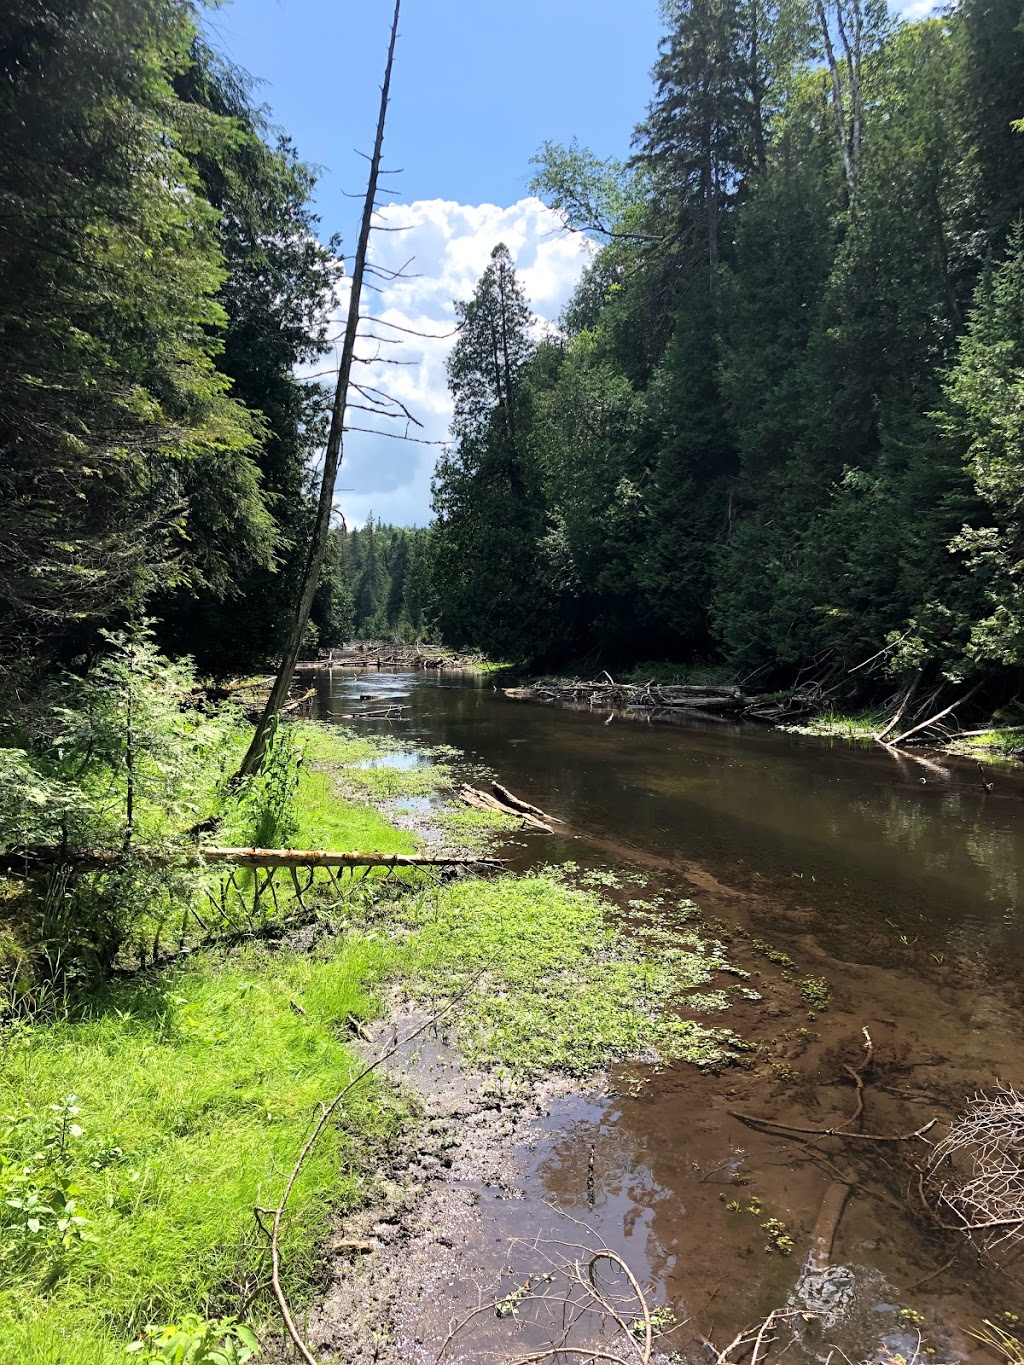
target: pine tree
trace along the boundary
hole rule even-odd
[[[540,543],[544,528],[540,483],[529,445],[531,414],[524,369],[534,350],[529,331],[532,319],[507,248],[499,243],[471,301],[455,305],[461,331],[449,360],[448,375],[455,408],[452,429],[455,445],[439,462],[433,488],[437,525],[434,537],[435,584],[442,627],[449,638],[480,646],[497,657],[519,660],[544,651],[546,644],[547,593],[540,564]]]

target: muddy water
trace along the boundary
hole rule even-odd
[[[680,1324],[661,1344],[689,1360],[707,1359],[702,1336],[720,1345],[773,1308],[815,1309],[814,1322],[789,1318],[780,1343],[794,1359],[825,1359],[834,1346],[856,1361],[913,1350],[919,1327],[932,1359],[954,1359],[978,1351],[967,1331],[984,1317],[1022,1308],[1016,1269],[993,1270],[965,1254],[935,1275],[960,1244],[929,1225],[916,1188],[924,1144],[824,1143],[824,1155],[796,1141],[755,1131],[734,1116],[747,1111],[809,1128],[831,1128],[851,1113],[854,1095],[843,1064],[857,1064],[865,1025],[876,1049],[866,1088],[863,1131],[892,1135],[950,1115],[977,1088],[1024,1081],[1018,988],[1024,945],[1024,771],[999,767],[987,792],[974,763],[926,753],[893,759],[883,750],[715,723],[662,723],[506,700],[484,680],[340,671],[319,677],[321,716],[358,712],[360,692],[408,704],[401,723],[361,722],[415,741],[450,745],[495,771],[507,786],[566,822],[559,837],[521,836],[510,852],[521,867],[540,860],[642,869],[654,893],[692,895],[764,999],[739,1003],[720,1021],[760,1044],[751,1067],[711,1077],[677,1066],[652,1074],[633,1067],[608,1078],[602,1093],[554,1098],[516,1144],[503,1175],[474,1189],[474,1216],[458,1220],[444,1282],[399,1313],[409,1358],[432,1359],[454,1316],[473,1307],[484,1283],[508,1291],[537,1271],[538,1245],[594,1237],[620,1252]],[[803,1265],[826,1193],[839,1178],[856,1184],[840,1225],[827,1284],[808,1280]],[[508,1348],[509,1325],[491,1315],[478,1318],[453,1353],[467,1362]],[[805,976],[825,976],[834,996],[827,1012],[810,1013],[797,984]],[[526,1308],[514,1321],[514,1351],[536,1347],[545,1330]],[[762,1224],[778,1218],[795,1244],[791,1255],[778,1254]],[[794,960],[792,969],[764,957],[765,942]]]

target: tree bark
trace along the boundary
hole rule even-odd
[[[401,0],[395,0],[388,53],[381,93],[376,134],[354,263],[348,313],[329,433],[325,454],[317,514],[309,549],[302,587],[278,672],[263,712],[235,780],[239,781],[258,772],[266,752],[274,724],[287,697],[305,633],[318,583],[329,532],[337,474],[342,458],[348,392],[360,318],[360,303],[381,162],[390,88],[398,30]]]
[[[208,863],[229,863],[236,866],[264,868],[337,867],[502,866],[504,861],[494,858],[421,855],[391,855],[375,852],[214,847],[202,847],[177,853],[166,850],[137,847],[132,850],[132,857],[144,859],[158,866],[171,864],[183,859],[186,865],[202,866]],[[0,854],[0,873],[22,874],[35,868],[59,864],[70,865],[81,871],[100,871],[117,866],[124,858],[124,854],[116,850],[76,849],[46,845]]]

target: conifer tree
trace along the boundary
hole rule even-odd
[[[442,629],[463,643],[475,643],[498,656],[517,660],[543,648],[547,595],[540,563],[540,542],[544,527],[539,478],[529,449],[530,407],[524,371],[534,349],[530,336],[531,316],[506,245],[498,244],[471,300],[455,305],[461,331],[448,363],[449,387],[454,400],[453,447],[439,463],[433,489],[437,526],[434,539],[434,573]]]

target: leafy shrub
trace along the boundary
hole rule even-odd
[[[6,1272],[42,1261],[51,1267],[80,1243],[93,1239],[88,1229],[89,1219],[78,1206],[75,1167],[79,1157],[74,1147],[85,1134],[76,1121],[80,1112],[71,1094],[62,1103],[50,1105],[42,1116],[29,1111],[15,1119],[8,1119],[0,1132],[0,1264]]]
[[[178,1324],[146,1327],[142,1337],[127,1348],[135,1361],[150,1365],[243,1365],[259,1352],[259,1343],[250,1329],[232,1318],[209,1321],[190,1314]]]
[[[18,744],[0,748],[0,826],[9,849],[55,844],[74,852],[98,848],[121,854],[109,871],[82,873],[72,858],[34,876],[17,910],[30,927],[21,939],[34,947],[40,980],[73,982],[105,973],[133,934],[157,937],[169,914],[186,914],[203,886],[203,875],[184,866],[188,845],[183,832],[219,800],[218,787],[237,744],[237,726],[229,713],[205,714],[194,705],[194,677],[188,664],[168,662],[157,650],[148,624],[104,635],[107,652],[84,677],[66,674],[54,681],[49,695],[18,735]],[[162,866],[136,852],[141,848],[160,850],[168,860]]]

